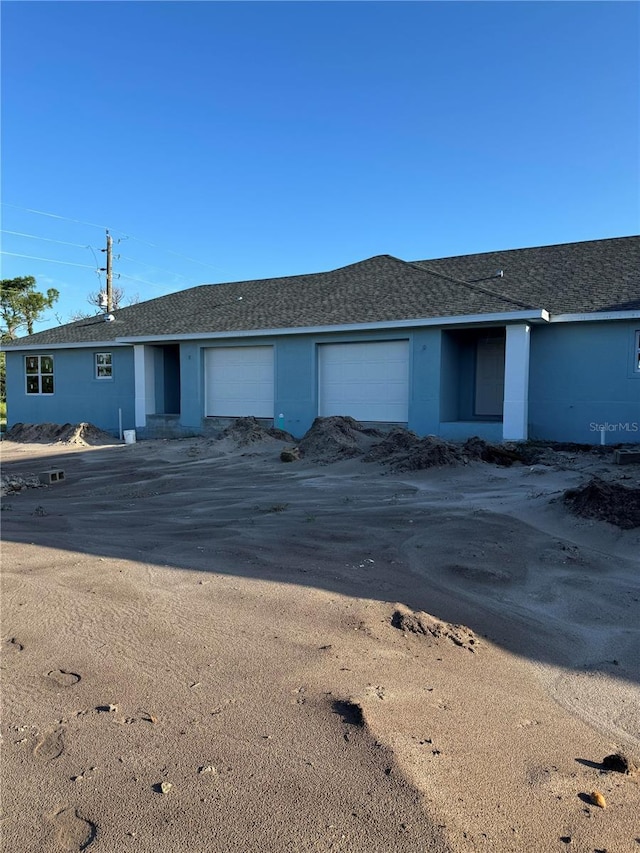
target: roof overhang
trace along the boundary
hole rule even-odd
[[[588,313],[571,313],[554,315],[550,317],[550,322],[555,323],[583,322],[596,322],[609,321],[632,320],[640,319],[640,310],[629,310],[625,311],[598,312]]]
[[[127,346],[128,344],[112,340],[110,341],[80,342],[69,343],[37,344],[12,345],[8,347],[0,347],[0,351],[5,353],[30,351],[48,351],[64,349],[88,348],[104,350],[115,347]]]
[[[180,334],[157,336],[148,335],[138,336],[125,336],[118,338],[118,342],[126,344],[141,344],[168,341],[214,340],[236,338],[282,336],[334,333],[392,331],[415,328],[434,327],[475,327],[503,325],[517,323],[546,323],[549,319],[549,313],[544,309],[477,315],[469,315],[401,320],[370,323],[329,325],[305,327],[258,329]]]

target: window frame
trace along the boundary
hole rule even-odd
[[[96,351],[94,354],[94,378],[100,381],[109,380],[113,380],[113,355],[111,351]],[[108,374],[99,375],[101,370],[109,370]],[[104,359],[101,364],[99,359]]]
[[[633,369],[636,374],[640,374],[640,330],[636,330],[634,336],[634,354]]]
[[[55,374],[54,357],[50,354],[27,355],[24,357],[25,379],[25,394],[31,396],[52,396],[55,392],[55,383],[54,378]],[[30,390],[30,381],[33,385],[34,378],[37,382],[37,390]],[[45,380],[48,387],[50,384],[50,390],[45,390]],[[47,364],[43,366],[44,360],[47,360]]]

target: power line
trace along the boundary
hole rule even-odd
[[[100,273],[98,259],[92,246],[87,244],[79,244],[31,234],[4,229],[0,229],[0,233],[40,240],[68,246],[90,250],[93,254],[96,265],[96,272],[100,278]],[[117,257],[137,263],[152,269],[176,276],[184,280],[189,280],[185,276],[173,270],[164,269],[127,256],[119,255]],[[132,279],[145,283],[142,279]],[[59,263],[65,263],[61,261],[52,261]],[[4,254],[11,254],[8,251]],[[23,254],[22,257],[28,257]]]
[[[148,246],[176,256],[193,263],[218,271],[222,271],[222,268],[197,260],[178,252],[166,248],[162,246],[135,236],[117,228],[112,228],[111,231],[121,234],[126,239],[132,239]],[[92,223],[60,215],[28,208],[4,202],[0,202],[4,206],[30,213],[36,214],[52,218],[107,230],[107,226]]]
[[[150,269],[156,270],[177,276],[183,279],[187,280],[189,278],[173,270],[169,270],[165,268],[158,267],[136,259],[127,256],[121,255],[115,256],[119,259],[131,261],[138,264],[142,265]]]
[[[101,280],[100,270],[88,265],[65,261],[45,258],[18,253],[10,252],[2,250],[0,254],[45,262],[61,264],[94,270]],[[136,282],[149,285],[155,287],[164,287],[166,286],[157,282],[153,282],[128,275],[124,273],[117,273],[118,277],[127,279]],[[90,246],[82,248],[91,248]]]
[[[81,220],[71,218],[56,214],[23,207],[5,202],[1,202],[2,205],[27,212],[44,216],[76,223],[99,228],[105,230],[106,226],[96,224]]]
[[[48,238],[30,234],[3,229],[0,229],[0,233],[2,233],[34,239],[61,244],[84,249],[90,248],[90,246],[83,244],[78,244],[66,241],[57,240],[52,238]]]
[[[44,258],[1,250],[0,254],[5,255],[40,261],[80,267],[90,269],[95,269],[92,266],[83,264]]]
[[[130,276],[124,273],[117,273],[118,278],[128,279],[128,280],[149,285],[155,287],[165,287],[166,285],[161,284],[157,282],[152,282],[135,277]]]
[[[125,235],[127,239],[131,239],[144,244],[150,247],[158,249],[186,260],[217,271],[222,271],[222,268],[191,258],[190,257],[145,240],[141,239],[129,234],[130,235]],[[124,233],[123,231],[118,233]]]

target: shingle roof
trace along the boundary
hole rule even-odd
[[[640,310],[640,236],[626,237],[493,252],[423,261],[418,262],[440,273],[466,280],[483,279],[502,269],[505,277],[478,283],[556,314],[567,313],[588,313],[602,311]]]
[[[409,262],[385,254],[325,273],[199,286],[114,311],[114,322],[108,323],[98,317],[53,328],[16,341],[13,345],[105,342],[125,337],[162,336],[269,329],[313,327],[485,314],[546,309],[553,313],[584,312],[640,309],[640,236]],[[504,278],[488,278],[499,269],[504,269]]]

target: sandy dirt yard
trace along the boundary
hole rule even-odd
[[[536,463],[504,466],[478,461],[405,472],[361,459],[279,461],[286,443],[273,437],[247,444],[201,438],[95,446],[3,442],[2,656],[2,850],[8,853],[295,853],[338,850],[347,853],[640,852],[640,737],[640,531],[570,514],[562,493],[597,476],[632,487],[640,487],[640,465],[612,465],[611,454],[555,452]],[[63,469],[65,480],[37,489],[32,474]],[[631,761],[629,774],[606,768],[603,758],[621,752]],[[599,790],[607,808],[593,802]]]

